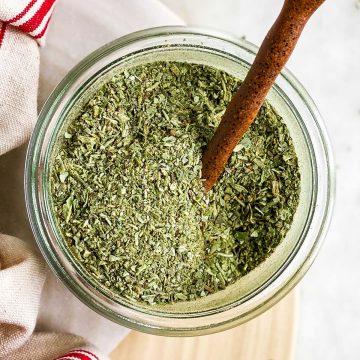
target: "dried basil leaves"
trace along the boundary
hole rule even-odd
[[[53,211],[60,232],[77,261],[98,281],[113,292],[129,299],[151,304],[193,300],[224,288],[252,270],[267,258],[289,230],[299,201],[300,179],[297,157],[287,127],[268,102],[263,105],[254,124],[235,149],[223,175],[212,191],[204,193],[201,178],[201,157],[204,148],[211,137],[240,81],[225,72],[203,65],[174,62],[155,62],[123,70],[119,69],[112,79],[100,87],[68,127],[52,156],[50,171],[50,189]]]

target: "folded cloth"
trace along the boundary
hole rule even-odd
[[[17,29],[4,23],[0,23],[0,126],[0,155],[24,143],[29,136],[36,120],[37,112],[37,106],[36,102],[37,94],[39,71],[39,52],[37,43],[30,37]]]
[[[45,278],[45,265],[41,260],[35,257],[25,243],[16,238],[4,235],[0,235],[0,287],[1,291],[0,302],[0,356],[5,356],[21,346],[26,342],[32,333],[35,325],[38,310],[41,291]]]
[[[44,333],[36,333],[32,335],[35,326],[40,300],[41,291],[45,280],[46,270],[44,262],[36,256],[26,243],[16,238],[0,234],[0,351],[0,359],[15,360],[43,360],[64,359],[83,360],[106,359],[106,358],[79,336],[68,334]]]
[[[36,102],[39,72],[39,52],[37,43],[42,44],[56,0],[0,0],[0,141],[0,155],[25,142],[29,136],[36,120],[37,112]]]

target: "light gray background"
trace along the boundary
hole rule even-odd
[[[298,340],[296,354],[296,360],[309,360],[316,359],[337,360],[360,359],[360,238],[359,234],[360,216],[360,10],[355,0],[327,0],[310,21],[301,38],[288,66],[303,84],[315,101],[325,120],[333,146],[336,161],[337,179],[337,192],[334,216],[326,241],[315,263],[300,285],[300,310]],[[280,0],[162,0],[188,23],[206,26],[229,32],[240,36],[245,35],[248,40],[259,45],[279,11],[282,4]]]

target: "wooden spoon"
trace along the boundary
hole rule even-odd
[[[283,7],[277,19],[266,36],[252,65],[245,79],[231,100],[213,137],[210,141],[203,155],[202,164],[202,177],[205,181],[204,183],[205,191],[209,191],[213,186],[223,171],[224,167],[238,142],[253,122],[268,92],[293,51],[304,27],[311,16],[325,0],[285,0]]]

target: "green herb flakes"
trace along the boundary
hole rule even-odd
[[[113,292],[128,299],[151,304],[193,300],[221,290],[256,267],[267,258],[289,230],[299,201],[300,179],[297,159],[287,127],[268,102],[263,105],[254,124],[237,146],[220,180],[208,194],[204,193],[201,177],[201,159],[204,148],[213,134],[232,95],[239,86],[241,81],[226,73],[207,66],[173,62],[156,62],[123,70],[119,69],[110,81],[100,87],[74,120],[69,123],[53,154],[50,169],[50,189],[54,215],[60,232],[77,261],[100,283]]]

